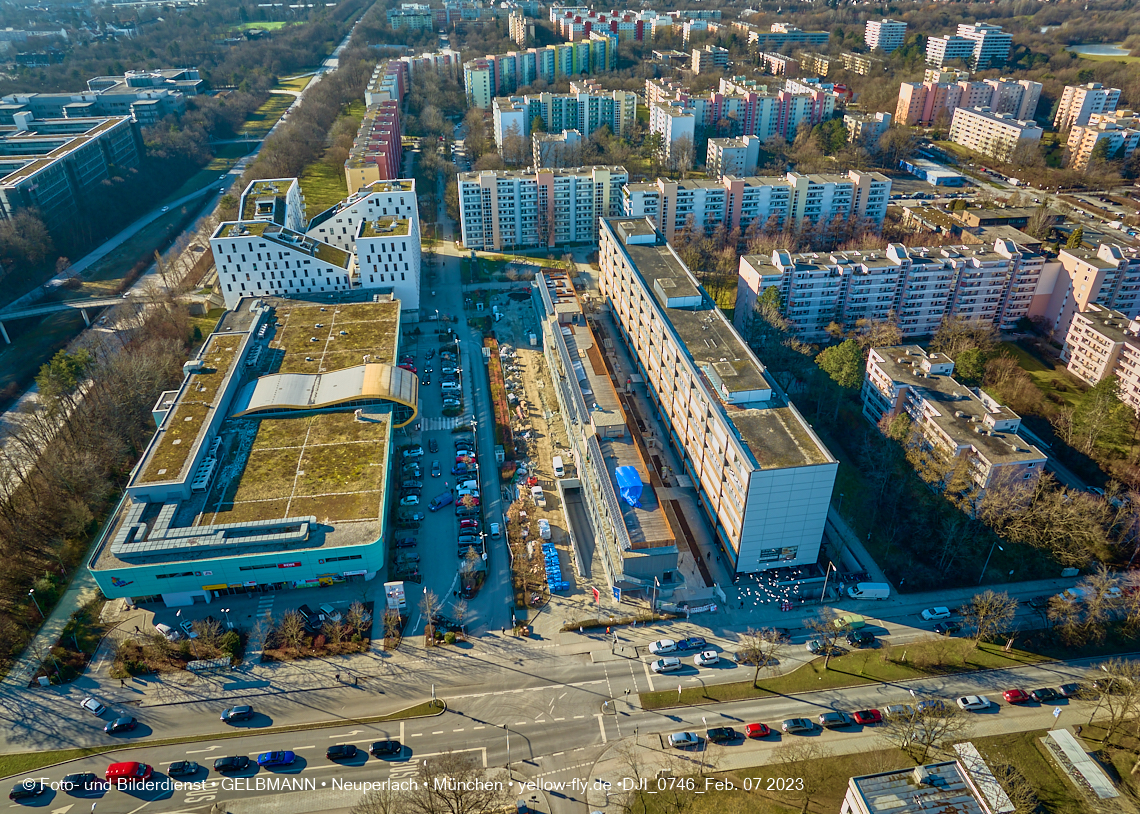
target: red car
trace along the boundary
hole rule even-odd
[[[1006,701],[1012,704],[1019,704],[1031,701],[1030,695],[1021,689],[1011,689],[1003,692],[1003,696]]]
[[[406,370],[413,373],[418,373],[417,369],[414,365],[410,364],[399,364],[398,367]]]
[[[864,725],[878,724],[882,722],[882,716],[879,710],[875,709],[859,710],[853,714],[856,723]]]
[[[771,735],[771,729],[766,725],[762,723],[750,723],[745,726],[744,733],[747,738],[763,738]]]
[[[477,529],[479,525],[477,521],[472,519],[465,519],[460,521],[460,529]]]

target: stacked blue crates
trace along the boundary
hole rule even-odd
[[[542,548],[548,585],[551,592],[565,591],[569,589],[569,583],[563,581],[559,553],[553,544],[549,542],[543,542]]]

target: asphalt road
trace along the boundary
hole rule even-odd
[[[343,783],[408,778],[417,773],[420,762],[449,750],[469,752],[487,770],[505,766],[509,757],[515,777],[589,776],[590,768],[606,746],[619,738],[640,737],[641,746],[661,749],[658,735],[684,730],[702,733],[706,726],[725,725],[737,727],[756,720],[776,727],[787,717],[816,718],[823,711],[880,707],[919,699],[983,693],[1001,705],[989,713],[970,715],[979,734],[996,726],[1003,732],[1049,727],[1054,704],[1014,707],[1001,701],[1002,689],[1053,686],[1080,678],[1086,670],[1081,664],[1057,664],[860,687],[677,710],[643,711],[616,700],[616,714],[603,714],[603,701],[623,698],[625,685],[644,690],[646,678],[635,661],[603,663],[599,679],[573,683],[552,682],[528,689],[486,690],[449,697],[449,711],[438,717],[371,725],[353,725],[293,733],[256,733],[256,729],[280,722],[272,708],[258,705],[256,718],[242,725],[252,731],[249,737],[127,751],[78,760],[33,774],[56,784],[67,773],[89,771],[101,776],[111,761],[139,759],[155,767],[157,781],[167,779],[163,771],[175,760],[193,760],[205,765],[195,787],[102,791],[79,797],[62,790],[50,791],[33,802],[10,806],[43,808],[56,814],[65,806],[99,801],[99,812],[135,814],[145,807],[165,811],[191,811],[234,799],[254,804],[253,810],[312,811],[350,805],[362,792]],[[298,760],[290,767],[248,770],[225,780],[210,768],[215,758],[230,755],[255,756],[272,750],[294,750]],[[330,744],[351,743],[364,750],[376,739],[398,738],[405,747],[398,759],[378,759],[362,754],[340,766],[327,760],[323,752]],[[843,731],[817,731],[811,736],[846,751],[876,747],[879,737],[875,727],[855,726]],[[736,761],[763,763],[782,738],[778,735],[764,740],[713,748]],[[216,710],[192,709],[199,730],[218,732],[231,728],[218,720]],[[1060,702],[1063,724],[1085,723],[1091,704]],[[255,785],[269,778],[292,778],[313,782],[306,788],[268,790]],[[702,761],[706,745],[687,757]],[[355,703],[352,710],[360,715],[368,705]],[[555,808],[575,810],[567,800]]]

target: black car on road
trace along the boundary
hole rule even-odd
[[[239,705],[223,710],[221,716],[221,720],[225,722],[244,720],[251,718],[253,714],[253,707],[246,705]]]
[[[44,793],[48,788],[42,781],[34,780],[24,780],[14,786],[9,795],[10,800],[19,800],[35,798]]]
[[[376,757],[400,755],[404,749],[398,740],[381,740],[373,743],[369,750],[370,754]]]
[[[171,763],[167,770],[167,774],[173,777],[178,777],[194,775],[200,770],[200,766],[196,762],[183,760]]]
[[[356,756],[358,750],[356,746],[352,744],[338,744],[329,747],[326,751],[326,758],[332,760],[341,760],[350,759]]]
[[[714,727],[706,729],[706,736],[708,741],[715,743],[723,743],[735,741],[739,738],[739,734],[731,727]]]
[[[138,721],[133,717],[127,716],[117,718],[105,725],[104,730],[107,734],[116,734],[133,730],[136,728]]]
[[[61,783],[61,789],[68,793],[77,793],[101,790],[104,786],[104,781],[94,773],[87,772],[85,773],[79,773],[69,774],[64,777]]]
[[[229,756],[216,759],[213,765],[214,770],[220,773],[230,773],[242,771],[248,768],[250,764],[249,758],[243,754],[236,756]]]

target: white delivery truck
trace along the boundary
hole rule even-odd
[[[884,600],[889,598],[891,591],[889,583],[884,583],[861,582],[848,588],[848,596],[853,599],[875,599]]]
[[[563,460],[561,456],[554,456],[552,461],[553,465],[553,472],[556,478],[563,478],[565,473]]]
[[[536,506],[542,507],[546,507],[546,500],[542,488],[536,485],[531,488],[531,496]]]
[[[551,540],[551,528],[548,520],[541,518],[537,522],[540,538],[546,540]]]

